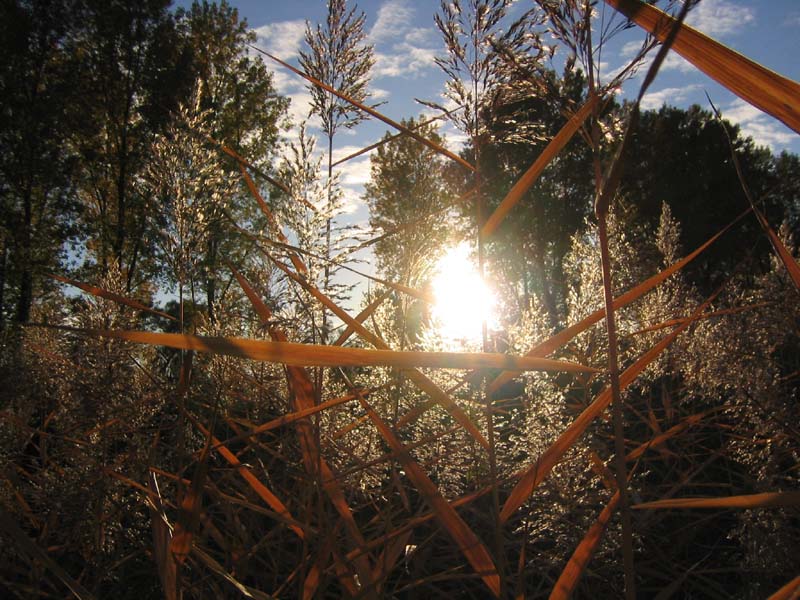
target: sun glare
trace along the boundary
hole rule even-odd
[[[450,341],[467,343],[480,341],[482,334],[482,323],[485,319],[490,329],[496,326],[495,312],[496,300],[490,288],[483,282],[475,265],[469,255],[469,244],[463,243],[449,250],[438,262],[432,285],[435,302],[432,313],[435,326],[443,338]]]

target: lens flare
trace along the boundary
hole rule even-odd
[[[478,343],[482,336],[482,324],[485,319],[490,329],[496,327],[496,319],[495,315],[496,299],[490,288],[482,281],[476,266],[470,258],[470,249],[468,243],[463,243],[449,250],[438,262],[432,285],[435,302],[432,312],[433,322],[439,334],[446,340],[468,343]]]

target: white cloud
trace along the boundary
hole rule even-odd
[[[378,11],[378,17],[369,34],[369,42],[375,45],[375,65],[372,76],[377,79],[383,77],[415,77],[424,70],[437,67],[433,61],[438,51],[436,45],[438,37],[434,29],[412,26],[416,10],[408,0],[386,0]]]
[[[284,60],[288,60],[297,57],[305,32],[305,20],[293,20],[270,23],[259,27],[254,30],[257,37],[257,45],[266,51]]]
[[[774,151],[785,149],[798,140],[798,136],[773,118],[741,99],[736,99],[721,111],[723,117],[733,123],[738,124],[743,135],[752,137],[756,144],[768,146]]]
[[[341,164],[335,168],[339,174],[342,185],[352,187],[362,186],[370,180],[370,160],[368,156],[362,158],[354,159]],[[341,152],[341,158],[361,148],[355,147],[346,147],[350,150],[347,152]]]
[[[435,67],[434,59],[437,50],[417,47],[405,42],[394,44],[392,53],[375,52],[376,63],[372,73],[376,79],[380,77],[387,77],[414,76],[426,69]]]
[[[283,60],[288,61],[297,57],[303,40],[305,29],[305,22],[301,20],[294,20],[267,24],[253,30],[257,37],[256,46]],[[299,77],[278,66],[263,55],[259,55],[265,62],[269,70],[273,72],[273,81],[278,92],[282,94],[292,96],[292,92],[301,91],[304,87],[304,81]]]
[[[800,26],[800,12],[792,12],[787,16],[781,26]]]
[[[686,22],[693,27],[712,37],[729,35],[738,33],[755,20],[755,11],[750,7],[735,3],[728,0],[703,0],[690,12]]]
[[[409,4],[407,0],[389,0],[380,7],[376,21],[369,33],[369,39],[371,43],[376,44],[397,37],[398,32],[408,30],[408,24],[412,21],[414,14],[414,10]]]
[[[685,102],[691,94],[701,89],[699,84],[686,85],[688,86],[667,88],[654,92],[648,93],[642,98],[641,107],[646,110],[654,109],[658,109],[665,103],[672,105]]]

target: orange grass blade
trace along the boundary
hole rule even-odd
[[[773,247],[786,268],[796,288],[800,291],[800,268],[794,258],[771,227],[763,214],[759,210],[755,209],[755,213],[757,217],[768,237]]]
[[[650,291],[691,262],[744,217],[752,209],[747,209],[729,224],[691,253],[650,278],[621,295],[614,300],[613,307],[617,310],[631,303]],[[532,348],[526,355],[543,357],[550,354],[605,317],[605,309],[599,309],[579,322],[566,328]],[[518,373],[508,372],[499,374],[487,387],[487,394],[495,393],[501,386],[511,380]]]
[[[686,429],[698,423],[705,417],[719,409],[715,409],[701,413],[691,415],[679,423],[628,453],[626,457],[627,461],[635,460],[645,453],[648,449],[657,449],[665,442]]]
[[[361,324],[374,313],[374,312],[383,302],[389,296],[391,292],[388,290],[383,293],[378,295],[371,303],[356,316],[354,320],[358,323]],[[346,328],[332,345],[337,346],[343,345],[356,330],[353,326],[348,324]]]
[[[797,600],[800,596],[800,575],[789,582],[769,597],[768,600]]]
[[[620,500],[620,492],[615,492],[608,504],[604,507],[597,519],[590,527],[586,534],[577,547],[556,583],[550,595],[550,600],[568,600],[576,588],[585,569],[591,559]]]
[[[243,465],[236,456],[215,437],[211,436],[211,440],[213,445],[212,448],[218,452],[239,474],[262,500],[276,513],[285,519],[290,529],[297,534],[299,538],[303,539],[305,535],[301,527],[281,500],[270,491],[253,473],[247,466]],[[194,423],[203,434],[208,436],[211,433],[199,423]]]
[[[283,184],[256,167],[232,149],[221,142],[216,140],[210,136],[206,135],[205,138],[212,143],[220,148],[224,152],[236,160],[241,167],[248,167],[256,172],[271,184],[288,194],[291,195],[290,190]],[[309,202],[309,204],[313,210],[314,207]]]
[[[136,331],[73,329],[97,337],[105,337],[149,345],[156,345],[200,352],[224,355],[296,366],[381,366],[408,369],[420,367],[458,369],[489,368],[519,371],[546,371],[588,373],[598,372],[598,369],[570,362],[532,357],[518,357],[494,353],[423,352],[382,350],[280,342],[229,337],[210,337],[185,334],[173,334]]]
[[[253,49],[315,85],[344,100],[352,105],[423,144],[436,152],[445,156],[463,166],[471,171],[475,171],[475,167],[468,162],[436,143],[420,135],[414,131],[389,118],[368,106],[351,98],[339,91],[309,75],[258,47],[248,44]]]
[[[137,301],[103,289],[98,287],[83,283],[61,276],[54,274],[49,274],[49,277],[72,286],[77,287],[87,293],[125,305],[135,309],[153,314],[176,322],[176,318],[168,314],[146,306]]]
[[[483,447],[488,449],[488,442],[466,413],[447,394],[425,375],[416,369],[412,369],[407,372],[406,376],[421,390],[430,396],[433,402],[438,403],[450,413],[456,421],[462,425]],[[278,262],[274,262],[284,272],[326,306],[347,325],[353,327],[356,333],[363,339],[377,348],[381,351],[392,352],[387,344],[379,337],[364,327],[318,289],[291,272]]]
[[[351,154],[337,161],[332,163],[332,168],[350,160],[406,135],[403,131],[382,139]],[[440,120],[464,108],[463,105],[447,111],[441,114],[419,123],[414,127],[409,129],[414,131],[424,127],[438,120]]]
[[[758,494],[723,497],[687,498],[660,500],[632,505],[632,508],[641,509],[690,509],[694,508],[707,509],[741,509],[787,507],[794,507],[800,505],[800,492],[768,492]]]
[[[500,596],[500,579],[493,561],[484,545],[448,502],[440,493],[437,487],[408,452],[392,431],[368,403],[365,399],[360,399],[362,406],[369,416],[376,428],[389,446],[397,455],[404,468],[406,474],[429,505],[442,525],[454,540],[476,572],[480,575],[495,597]]]
[[[687,25],[681,23],[662,11],[639,0],[605,0],[605,2],[654,36],[662,42],[669,36],[674,27],[678,28],[672,43],[672,49],[710,77],[718,82],[747,102],[778,119],[800,134],[800,85],[762,66]]]
[[[172,534],[162,517],[163,509],[155,473],[150,472],[148,480],[149,495],[152,505],[150,509],[154,548],[153,554],[157,565],[165,600],[177,600],[178,595],[177,588],[177,567],[169,550]]]
[[[586,118],[590,115],[600,99],[598,95],[592,94],[583,105],[567,122],[549,143],[527,171],[520,177],[483,226],[481,233],[485,239],[494,233],[506,216],[535,182],[544,170],[561,151],[579,129]]]
[[[705,313],[693,319],[695,321],[726,315],[736,314],[757,308],[762,308],[771,304],[771,302],[763,302],[737,307],[733,307]],[[633,336],[666,328],[683,323],[691,317],[681,317],[672,319],[638,330],[627,335]]]
[[[525,471],[501,510],[500,519],[501,523],[506,523],[511,516],[533,493],[535,489],[549,474],[552,469],[563,457],[568,450],[582,435],[591,422],[605,410],[611,402],[612,396],[610,387],[606,387],[543,454]],[[656,358],[688,327],[691,321],[687,321],[666,336],[644,354],[632,365],[620,374],[620,389],[623,390]],[[700,314],[710,302],[710,298],[700,305],[694,313]]]

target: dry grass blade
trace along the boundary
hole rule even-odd
[[[772,302],[762,302],[744,306],[727,308],[702,314],[692,320],[696,321],[720,316],[736,314],[749,310],[769,306]],[[679,317],[681,318],[671,319],[630,333],[629,336],[637,335],[662,329],[681,324],[692,317]]]
[[[406,135],[405,132],[401,132],[384,138],[336,161],[332,163],[331,167],[335,167],[384,145]],[[444,112],[443,114],[435,116],[419,123],[409,130],[417,130],[446,117],[464,108],[464,105]]]
[[[800,506],[800,492],[768,492],[758,494],[721,497],[687,498],[661,500],[633,505],[632,508],[641,509],[690,509],[694,508],[707,509],[717,509],[722,508],[741,509],[785,507],[793,507]]]
[[[381,366],[408,369],[420,367],[456,369],[478,369],[487,368],[520,371],[545,371],[587,373],[598,372],[598,369],[570,362],[532,357],[521,357],[492,353],[423,352],[382,350],[255,340],[244,338],[209,337],[184,334],[174,334],[133,331],[75,329],[74,331],[97,337],[105,337],[143,344],[162,346],[296,366]]]
[[[567,122],[546,147],[526,172],[518,180],[482,227],[481,235],[486,238],[494,233],[505,217],[535,182],[547,166],[561,151],[571,139],[594,109],[600,99],[599,95],[591,95],[583,105]]]
[[[628,453],[625,459],[629,461],[635,460],[645,453],[648,449],[656,449],[668,440],[694,425],[710,414],[721,409],[716,409],[702,413],[691,415],[679,423]]]
[[[475,171],[475,167],[460,157],[441,146],[382,114],[374,109],[349,97],[328,85],[305,73],[267,52],[255,46],[248,44],[249,47],[266,56],[272,60],[315,85],[323,89],[401,132],[430,148],[436,152],[445,156],[463,166],[471,171]]]
[[[172,555],[178,564],[183,564],[190,553],[194,536],[199,528],[199,517],[202,506],[202,494],[208,470],[208,460],[210,444],[212,439],[209,432],[205,432],[208,439],[199,460],[198,465],[190,486],[185,492],[180,504],[179,516],[175,526],[169,548]]]
[[[429,505],[442,525],[452,537],[476,572],[480,575],[495,597],[500,597],[500,579],[493,561],[484,545],[443,496],[421,467],[413,459],[392,431],[364,399],[359,400],[377,429],[392,451],[396,452],[399,460],[403,466],[406,474]]]
[[[193,550],[193,555],[214,572],[221,576],[235,587],[244,597],[256,600],[274,600],[271,596],[265,593],[250,587],[240,582],[220,564],[205,552],[196,547]]]
[[[373,575],[373,580],[376,586],[376,591],[380,592],[380,587],[384,579],[386,579],[393,569],[404,552],[411,537],[412,531],[408,531],[403,534],[389,541],[386,546],[377,559]]]
[[[768,600],[797,600],[800,596],[800,575],[789,582],[769,597]]]
[[[294,419],[298,433],[304,465],[308,473],[312,475],[319,474],[323,488],[345,524],[349,534],[358,547],[363,547],[365,542],[335,476],[320,454],[311,424],[305,415]],[[301,367],[287,365],[286,371],[293,402],[295,413],[311,414],[318,411],[315,401],[314,387],[307,372]],[[231,267],[238,281],[251,301],[263,323],[267,325],[272,313],[242,275]],[[362,581],[369,582],[371,573],[368,557],[360,556],[355,563]],[[269,326],[268,330],[275,344],[287,345],[285,334],[277,328]]]
[[[706,74],[752,105],[773,116],[800,134],[800,108],[797,100],[800,96],[800,85],[760,65],[685,24],[681,24],[667,14],[638,0],[605,0],[605,2],[663,42],[670,34],[674,27],[678,27],[671,48]]]
[[[168,314],[149,307],[137,301],[103,289],[98,287],[83,283],[61,276],[54,274],[49,274],[50,277],[61,282],[78,288],[90,294],[122,304],[138,310],[147,312],[176,322],[176,318]]]
[[[785,266],[797,290],[800,290],[800,267],[794,258],[771,227],[762,213],[755,208],[755,213],[757,217],[768,237],[772,246]]]
[[[70,591],[74,597],[80,600],[93,600],[94,596],[72,577],[61,567],[42,549],[24,533],[12,518],[4,511],[0,511],[0,527],[13,541],[16,546],[27,554],[29,558],[39,561],[59,579]]]
[[[502,523],[506,523],[511,516],[531,495],[539,484],[547,477],[554,466],[559,462],[570,447],[579,439],[591,422],[607,408],[612,399],[611,389],[607,386],[595,399],[573,422],[559,437],[524,473],[504,505],[500,517]],[[632,365],[620,374],[620,390],[625,389],[656,358],[688,327],[691,321],[687,321],[663,338]],[[698,307],[694,314],[702,314],[714,295]]]
[[[163,515],[164,512],[155,474],[151,472],[148,479],[148,483],[150,503],[151,524],[154,546],[154,558],[157,564],[160,579],[164,593],[165,600],[177,600],[178,595],[177,586],[177,568],[169,549],[172,535]]]
[[[586,567],[591,559],[614,512],[620,500],[620,492],[615,492],[608,504],[604,507],[597,519],[591,526],[571,557],[556,583],[550,595],[550,600],[565,600],[571,597]]]
[[[697,257],[744,217],[751,210],[749,209],[740,215],[733,221],[691,253],[635,287],[616,298],[613,305],[616,310],[628,305],[656,287],[672,275],[680,270]],[[525,356],[547,356],[605,317],[605,309],[599,309],[577,323],[568,327],[538,344],[528,352]],[[487,394],[493,394],[504,384],[511,380],[518,373],[508,372],[499,374],[487,387]]]
[[[350,394],[340,397],[325,401],[318,405],[284,415],[252,428],[247,432],[218,443],[221,446],[246,439],[264,432],[272,430],[289,424],[317,413],[328,409],[357,399],[358,395],[354,394]],[[364,394],[369,394],[369,390],[364,390],[360,392]]]
[[[225,153],[235,159],[240,166],[242,168],[246,167],[251,169],[262,177],[271,184],[289,195],[291,191],[284,185],[259,169],[231,148],[209,136],[204,136],[208,141],[217,146]],[[310,203],[306,203],[312,210],[317,210]]]
[[[247,466],[243,465],[237,457],[215,437],[211,436],[212,448],[218,452],[239,474],[253,490],[268,506],[285,520],[291,530],[297,534],[302,540],[305,536],[304,532],[300,525],[294,518],[282,501],[269,490],[255,475]],[[207,436],[211,433],[199,423],[194,424]]]
[[[466,413],[447,394],[425,375],[416,369],[409,371],[406,375],[418,388],[430,396],[431,400],[439,404],[449,412],[484,448],[488,448],[488,442]],[[353,328],[360,337],[382,351],[391,352],[388,345],[380,338],[368,330],[360,323],[354,319],[323,293],[303,279],[292,273],[277,261],[275,264],[280,268],[290,277],[326,306],[347,325]],[[401,420],[403,424],[408,421]]]
[[[371,316],[374,312],[392,292],[388,290],[379,295],[354,318],[356,323],[363,324],[365,320]],[[337,346],[342,346],[355,331],[354,326],[348,324],[344,330],[332,345]]]

